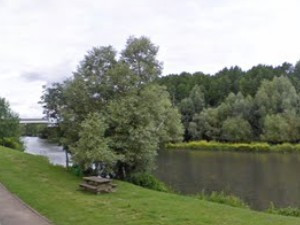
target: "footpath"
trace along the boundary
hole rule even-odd
[[[0,225],[52,225],[49,221],[27,205],[17,197],[13,194],[8,191],[4,186],[0,184]]]

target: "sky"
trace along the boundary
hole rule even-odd
[[[184,0],[50,0],[0,0],[0,95],[8,100],[12,108],[21,118],[42,117],[43,113],[42,107],[38,104],[43,90],[42,86],[61,81],[71,76],[87,51],[94,47],[112,45],[119,51],[123,50],[127,38],[131,35],[138,37],[142,35],[149,37],[153,42],[160,47],[158,58],[164,65],[163,74],[200,71],[212,74],[224,68],[237,65],[246,70],[257,64],[279,65],[285,62],[296,63],[300,58],[300,31],[299,27],[300,15],[300,1],[295,0]]]

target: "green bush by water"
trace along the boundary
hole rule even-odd
[[[0,140],[0,145],[13,149],[19,150],[20,151],[24,151],[24,143],[20,140],[18,138],[10,137],[5,137],[1,139]]]
[[[227,194],[222,191],[223,192],[215,192],[215,191],[210,194],[206,194],[205,191],[200,192],[202,193],[196,195],[197,198],[203,200],[210,201],[222,204],[225,204],[234,207],[245,208],[249,208],[249,205],[243,201],[243,200],[238,197],[231,194]]]
[[[283,144],[272,145],[268,143],[264,142],[244,143],[229,143],[210,141],[211,142],[207,141],[201,140],[203,141],[196,141],[177,143],[172,144],[172,143],[166,145],[166,148],[171,149],[195,149],[199,150],[220,151],[233,151],[254,152],[300,152],[300,144],[282,143]]]
[[[300,208],[287,207],[285,208],[278,208],[271,202],[270,206],[267,210],[268,213],[276,214],[280,215],[289,216],[300,217]]]
[[[128,181],[136,185],[137,185],[150,189],[158,191],[167,192],[171,191],[170,190],[164,183],[159,180],[154,176],[150,174],[146,173],[137,173],[132,175],[131,175]]]

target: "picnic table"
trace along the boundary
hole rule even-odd
[[[80,184],[80,187],[84,189],[85,190],[98,194],[99,193],[104,193],[115,192],[116,190],[116,184],[113,184],[111,179],[104,178],[100,177],[92,176],[90,177],[83,177],[84,182]]]

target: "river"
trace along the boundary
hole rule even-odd
[[[208,192],[215,191],[221,191],[238,196],[246,202],[254,209],[260,210],[265,209],[273,202],[276,206],[281,207],[291,206],[296,207],[300,207],[300,154],[266,153],[211,152],[205,151],[179,150],[160,150],[157,159],[157,168],[154,173],[158,178],[169,185],[174,189],[184,194],[195,194],[205,190]],[[24,141],[26,145],[26,152],[33,154],[43,155],[49,158],[49,161],[54,164],[65,165],[65,155],[62,148],[41,139],[33,137],[25,137]]]

